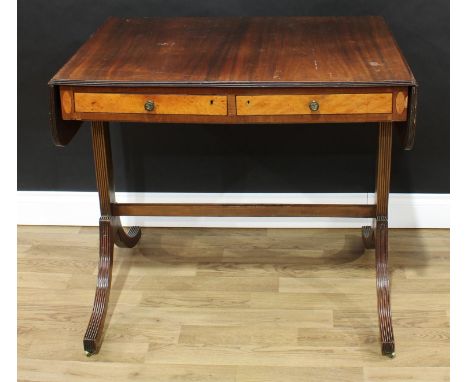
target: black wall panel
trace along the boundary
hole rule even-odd
[[[161,1],[97,0],[20,0],[18,4],[18,189],[23,190],[57,190],[90,191],[95,189],[89,124],[85,124],[70,145],[61,149],[53,146],[48,128],[48,81],[73,53],[108,16],[144,16],[345,15],[382,15],[388,22],[420,85],[417,133],[415,149],[409,152],[400,150],[395,139],[391,192],[449,193],[449,1],[439,0],[286,0],[167,0]],[[111,124],[111,129],[117,191],[180,192],[373,192],[377,133],[376,124],[257,126]]]

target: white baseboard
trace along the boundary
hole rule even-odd
[[[17,196],[18,214],[17,223],[21,225],[54,225],[97,226],[99,218],[98,192],[68,192],[18,191]],[[116,197],[119,202],[160,203],[276,203],[298,204],[305,203],[320,204],[371,204],[374,200],[374,194],[360,193],[332,194],[266,193],[117,193]],[[338,228],[359,227],[370,223],[370,219],[338,218],[267,217],[122,217],[122,222],[125,226],[136,225],[151,227],[226,227],[249,228]],[[391,194],[389,201],[389,227],[394,228],[449,228],[449,194]]]

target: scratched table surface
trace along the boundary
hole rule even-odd
[[[207,17],[191,18],[136,18],[124,19],[111,17],[103,25],[75,54],[51,80],[51,84],[106,85],[166,85],[195,86],[200,84],[218,86],[360,86],[413,85],[415,80],[391,33],[382,17],[374,16],[355,17],[287,17],[211,18]]]

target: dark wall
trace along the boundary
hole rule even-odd
[[[85,124],[70,145],[61,149],[53,146],[48,128],[48,81],[73,53],[108,16],[152,16],[279,15],[383,15],[390,26],[420,85],[417,132],[415,150],[408,152],[400,150],[395,139],[391,192],[449,193],[449,1],[439,0],[321,0],[160,0],[156,1],[108,0],[103,1],[89,0],[19,0],[18,8],[18,189],[23,190],[95,190],[89,123]],[[367,192],[373,190],[377,130],[375,124],[332,125],[243,126],[112,124],[111,129],[117,191],[188,192]]]

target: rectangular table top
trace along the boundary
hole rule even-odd
[[[168,18],[109,18],[101,27],[52,78],[49,85],[155,86],[294,87],[413,86],[416,82],[383,18],[375,16],[356,17],[239,17],[217,18],[212,17]]]

